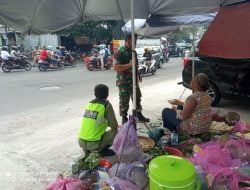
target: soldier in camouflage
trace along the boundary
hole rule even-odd
[[[116,82],[117,86],[119,89],[119,106],[120,114],[122,118],[122,123],[126,123],[128,120],[127,115],[129,108],[129,103],[130,97],[132,100],[133,92],[133,84],[132,63],[132,44],[131,35],[127,35],[125,41],[125,46],[119,48],[117,53],[115,54],[114,65],[114,70],[117,71],[117,75]],[[141,100],[141,92],[139,87],[138,80],[142,81],[141,80],[141,78],[138,73],[138,65],[137,54],[136,57],[136,77],[137,75],[136,82],[136,104],[137,102],[136,108],[138,120],[141,122],[147,122],[151,121],[149,119],[144,117],[141,112],[142,111]]]

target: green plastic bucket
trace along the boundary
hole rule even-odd
[[[191,162],[186,159],[177,156],[163,155],[165,156],[160,156],[155,158],[150,162],[149,167],[150,189],[151,190],[199,190],[200,188],[200,182],[197,177],[195,167]]]

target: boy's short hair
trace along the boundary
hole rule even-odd
[[[94,91],[94,96],[95,94],[96,98],[105,99],[107,98],[109,94],[109,90],[108,86],[107,86],[103,84],[99,84],[95,86]]]
[[[130,33],[125,36],[125,41],[131,40],[132,38],[132,34]],[[137,38],[137,34],[135,34],[135,38]]]

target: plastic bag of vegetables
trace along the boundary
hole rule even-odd
[[[131,116],[129,119],[129,120],[118,132],[113,142],[113,149],[117,156],[119,161],[122,162],[131,162],[139,160],[142,155],[142,150],[140,146],[139,139],[134,125],[135,121],[135,118]]]

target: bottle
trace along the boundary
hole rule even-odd
[[[178,146],[178,135],[174,130],[171,135],[171,146]]]

